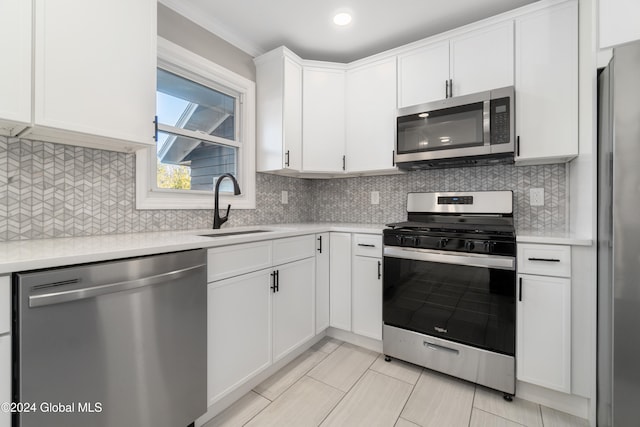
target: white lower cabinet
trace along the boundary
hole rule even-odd
[[[333,232],[330,235],[331,244],[330,249],[330,326],[348,331],[351,331],[351,233]]]
[[[208,283],[208,391],[207,395],[208,405],[212,405],[284,356],[315,336],[315,263],[314,234],[275,240],[214,248],[208,250],[208,278],[226,278]],[[247,272],[229,259],[230,253],[233,259],[244,261],[245,266],[254,266],[257,271]]]
[[[316,234],[316,272],[315,277],[316,283],[315,288],[316,310],[315,314],[316,318],[316,325],[315,323],[316,334],[320,333],[329,327],[330,321],[330,234],[328,233]]]
[[[273,361],[275,362],[315,335],[315,300],[314,296],[315,288],[315,258],[308,258],[303,260],[278,266],[274,269],[277,273],[277,286],[273,296]]]
[[[269,287],[271,269],[259,271],[208,284],[208,404],[210,405],[271,364],[271,291]]]
[[[352,329],[354,333],[378,340],[382,340],[382,259],[362,256],[353,256],[352,297]]]
[[[556,277],[561,275],[570,276],[570,265],[563,265],[570,262],[570,247],[557,245],[520,244],[518,248],[518,259],[519,267],[517,301],[517,379],[523,381],[567,393],[571,393],[571,277]]]

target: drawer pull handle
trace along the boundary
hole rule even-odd
[[[522,288],[523,280],[521,276],[519,279],[519,301],[522,301]]]
[[[456,354],[459,354],[459,350],[439,345],[425,341],[422,343],[428,348],[434,350],[439,350],[448,352]]]
[[[373,244],[368,244],[358,243],[358,246],[363,247],[370,247],[375,248],[375,245]]]
[[[532,257],[528,258],[529,261],[533,261],[550,262],[558,262],[562,261],[560,259],[550,258],[539,258]]]

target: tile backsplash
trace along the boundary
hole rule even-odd
[[[398,221],[406,219],[406,193],[412,192],[512,190],[514,194],[514,213],[516,229],[538,231],[563,231],[568,229],[567,218],[566,167],[563,163],[553,165],[527,166],[504,165],[416,171],[400,175],[364,177],[314,181],[314,222],[345,222],[382,223]],[[530,188],[544,188],[544,206],[529,206],[529,192]],[[371,205],[370,191],[378,191],[380,196],[380,205]]]
[[[0,137],[0,241],[200,228],[210,228],[212,223],[212,210],[135,210],[135,155],[5,137]],[[383,223],[406,218],[406,193],[410,191],[449,191],[514,190],[516,228],[520,229],[549,231],[567,229],[566,165],[553,165],[518,167],[510,165],[497,166],[412,172],[407,174],[384,176],[312,180],[258,173],[256,181],[256,210],[233,210],[228,222],[229,226],[308,222],[342,222]],[[528,203],[529,189],[539,187],[545,189],[545,205],[531,208]],[[370,191],[380,192],[380,205],[370,205]],[[282,190],[288,191],[289,203],[283,206],[280,202]]]

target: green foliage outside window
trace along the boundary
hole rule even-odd
[[[157,172],[157,182],[158,188],[173,189],[180,189],[189,190],[191,187],[191,181],[190,168],[186,166],[176,165],[171,165],[163,164],[158,159]]]

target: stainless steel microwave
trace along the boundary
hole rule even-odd
[[[401,169],[421,169],[433,167],[446,167],[501,163],[512,163],[514,158],[514,93],[513,86],[484,92],[456,97],[404,108],[398,110],[394,159],[397,166]]]

